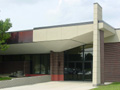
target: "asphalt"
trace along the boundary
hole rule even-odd
[[[50,81],[52,82],[47,82],[35,84],[29,85],[20,86],[7,88],[1,89],[0,90],[89,90],[95,87],[92,86],[92,82],[87,82],[73,81]]]

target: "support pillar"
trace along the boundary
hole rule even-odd
[[[96,85],[94,86],[102,84],[101,83],[101,69],[100,64],[101,66],[100,62],[101,64],[100,59],[101,61],[100,52],[100,35],[99,24],[99,20],[102,20],[102,8],[98,3],[94,3],[94,16],[93,29],[94,29],[93,32],[93,85]]]
[[[50,68],[51,80],[54,81],[64,81],[64,52],[51,52],[50,55]]]

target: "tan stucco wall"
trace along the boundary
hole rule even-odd
[[[93,30],[93,24],[87,24],[85,25],[78,25],[72,26],[60,27],[54,28],[42,29],[34,30],[33,33],[33,42],[42,41],[58,40],[69,39],[70,39],[77,36],[90,32]]]
[[[104,39],[105,44],[106,43],[115,42],[120,42],[120,30],[115,30],[115,35],[113,35]]]

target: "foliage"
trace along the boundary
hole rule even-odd
[[[11,22],[10,24],[10,19],[6,19],[5,21],[1,20],[0,21],[0,50],[4,51],[4,50],[8,49],[9,45],[7,45],[6,41],[10,38],[10,34],[5,32],[8,31],[12,26]]]
[[[0,81],[5,80],[11,80],[13,78],[9,77],[0,77]]]
[[[116,82],[108,85],[98,86],[98,88],[91,89],[94,90],[120,90],[120,82]]]

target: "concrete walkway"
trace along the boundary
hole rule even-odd
[[[92,82],[87,82],[73,81],[59,81],[61,82],[55,81],[51,81],[49,82],[41,83],[29,85],[21,86],[14,87],[1,89],[0,90],[89,90],[95,87],[92,86]]]

